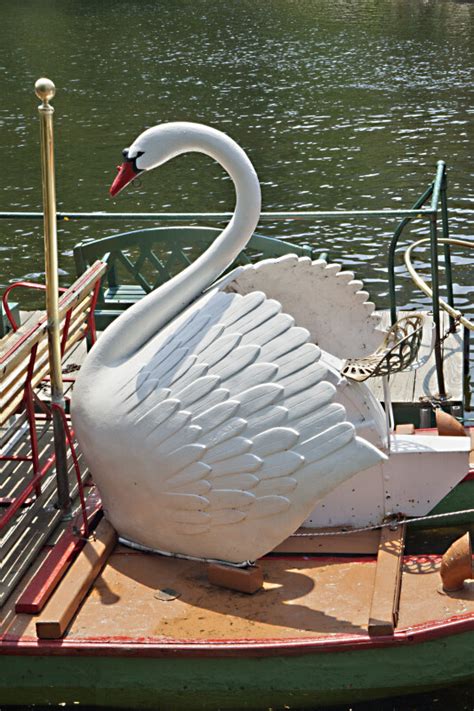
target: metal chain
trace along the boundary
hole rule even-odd
[[[357,528],[343,530],[308,533],[295,533],[290,537],[318,537],[338,535],[350,535],[356,533],[373,530],[381,529],[387,527],[396,527],[402,524],[409,524],[422,521],[433,520],[441,518],[474,513],[474,508],[463,510],[429,515],[413,518],[407,518],[395,517],[391,520],[380,524]]]
[[[440,344],[442,344],[451,334],[456,332],[457,328],[460,324],[461,322],[462,314],[459,314],[453,318],[453,325],[446,330],[443,336],[440,337]]]

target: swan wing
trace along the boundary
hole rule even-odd
[[[257,291],[244,296],[216,290],[204,297],[205,309],[199,300],[173,324],[148,344],[144,365],[121,391],[124,403],[128,403],[128,432],[140,431],[142,456],[148,463],[140,489],[143,497],[142,513],[126,524],[126,537],[159,550],[237,562],[261,556],[293,532],[313,509],[315,502],[352,475],[379,462],[384,456],[377,448],[357,437],[353,424],[347,420],[345,408],[334,401],[337,387],[328,380],[328,370],[321,362],[321,352],[306,329],[294,325],[294,320],[282,311],[281,303]]]
[[[222,280],[221,288],[243,294],[251,292],[258,288],[265,292],[268,297],[278,300],[286,312],[292,314],[299,325],[307,328],[313,341],[326,351],[340,358],[365,356],[373,352],[381,343],[385,333],[380,327],[380,316],[375,313],[375,305],[368,300],[369,294],[364,290],[362,281],[357,280],[352,272],[343,270],[339,264],[329,264],[321,259],[312,261],[309,257],[299,257],[290,254],[279,258],[265,260],[236,269]]]

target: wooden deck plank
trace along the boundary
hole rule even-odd
[[[77,530],[81,531],[82,519],[82,510],[65,529],[57,542],[50,551],[43,564],[29,583],[16,603],[14,610],[18,613],[38,614],[43,608],[61,579],[76,556],[85,544],[85,538],[78,535]],[[86,506],[88,525],[91,526],[96,520],[101,510],[101,501],[94,487],[86,501]]]
[[[42,493],[31,505],[21,508],[1,532],[0,607],[4,604],[15,589],[22,577],[52,533],[61,524],[62,514],[55,506],[57,496],[54,465],[42,481]],[[31,479],[31,463],[27,462],[8,463],[7,477],[2,478],[5,495],[10,497],[20,488]],[[53,433],[52,422],[39,424],[41,431],[40,444],[42,460],[46,460],[53,452]],[[79,491],[71,457],[68,457],[68,469],[71,497],[75,498]],[[19,442],[15,451],[17,453],[28,446],[28,432],[24,432],[23,437]],[[90,475],[83,464],[82,475],[84,480]],[[80,463],[83,458],[79,456]]]
[[[103,519],[99,524],[92,539],[88,541],[54,593],[36,623],[37,636],[41,639],[56,639],[61,637],[64,633],[92,584],[107,560],[117,541],[117,534],[108,521]]]
[[[398,613],[405,534],[405,524],[397,526],[394,530],[388,527],[381,529],[373,594],[370,611],[368,629],[370,634],[375,636],[393,634],[398,620]]]

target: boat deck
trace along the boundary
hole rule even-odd
[[[334,636],[367,638],[380,537],[380,530],[369,530],[338,537],[329,529],[326,536],[291,536],[260,562],[264,572],[264,588],[251,596],[213,586],[208,580],[205,564],[150,555],[117,544],[66,634],[66,644],[126,644],[145,641],[147,645],[228,640],[295,640]],[[2,544],[1,600],[7,600],[0,617],[0,635],[4,642],[37,643],[35,615],[15,614],[15,603],[71,521],[62,520],[52,505],[54,497],[54,474],[44,480],[42,494],[35,502],[25,507],[7,528]],[[418,541],[407,542],[403,565],[398,632],[461,615],[474,615],[474,582],[468,583],[463,591],[455,594],[441,594],[439,573],[440,555],[460,532],[448,529],[443,539],[429,545],[430,554],[421,553]],[[29,466],[24,462],[9,463],[2,494],[10,496],[28,476]],[[52,426],[40,421],[38,427],[43,454],[52,450]],[[18,451],[24,450],[27,431],[15,444]],[[89,500],[97,501],[97,492],[88,485]],[[83,480],[88,480],[88,472],[83,470]],[[77,514],[77,500],[73,510]]]
[[[150,555],[117,545],[67,632],[66,644],[111,644],[120,647],[134,642],[145,646],[195,643],[218,643],[310,639],[335,636],[334,642],[356,636],[366,640],[376,569],[376,558],[353,558],[267,557],[262,562],[265,580],[263,589],[253,595],[217,588],[207,581],[205,564]],[[439,555],[404,557],[399,617],[397,634],[435,622],[452,621],[453,617],[474,615],[474,582],[468,582],[461,593],[440,594]],[[35,615],[13,614],[13,600],[6,609],[1,629],[5,642],[37,642]]]

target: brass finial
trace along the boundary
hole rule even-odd
[[[54,83],[50,80],[44,77],[38,79],[35,84],[35,92],[38,98],[45,104],[54,97],[56,90]]]

